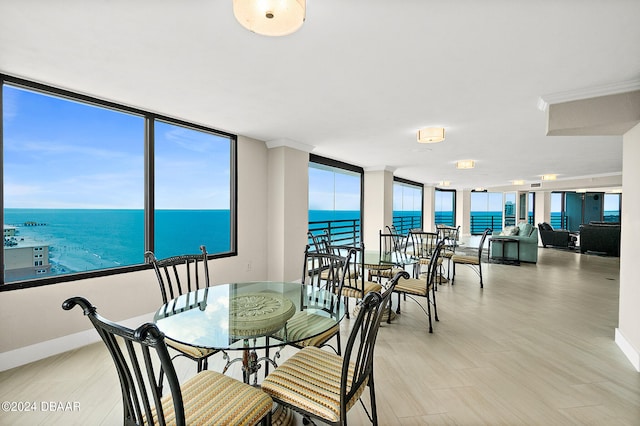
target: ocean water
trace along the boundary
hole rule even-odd
[[[4,224],[17,227],[16,239],[20,245],[30,241],[51,247],[49,261],[52,265],[52,274],[61,274],[139,264],[144,262],[144,215],[143,210],[77,209],[4,209]],[[154,252],[158,258],[187,253],[198,253],[200,245],[205,244],[209,253],[228,251],[230,246],[230,210],[157,210],[155,220],[156,224],[155,237],[156,246]],[[39,224],[34,226],[25,226],[25,222]]]

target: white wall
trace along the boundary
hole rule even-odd
[[[161,303],[161,297],[153,270],[145,271],[4,292],[0,300],[0,370],[64,351],[88,343],[82,339],[65,339],[65,337],[91,328],[90,322],[83,317],[80,310],[68,312],[61,309],[62,302],[68,297],[83,296],[95,305],[103,316],[116,321],[145,316],[155,311]],[[267,204],[267,149],[264,143],[239,136],[238,141],[238,198],[238,256],[214,260],[209,264],[213,283],[238,282],[264,279],[267,275],[267,239],[266,235],[267,221],[264,211]],[[97,340],[97,333],[89,334]]]
[[[627,356],[638,371],[640,371],[640,308],[640,283],[638,279],[637,250],[635,246],[640,240],[640,169],[636,163],[640,157],[640,123],[623,136],[623,186],[621,228],[622,229],[620,267],[619,323],[616,332],[616,342]]]

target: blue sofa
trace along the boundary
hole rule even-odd
[[[496,237],[501,236],[512,238],[519,240],[519,259],[518,256],[518,247],[514,244],[491,244],[491,259],[505,258],[510,259],[517,259],[522,262],[537,263],[538,251],[538,229],[530,224],[524,222],[512,227],[506,227],[500,232],[495,232],[491,235]]]

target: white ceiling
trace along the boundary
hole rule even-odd
[[[455,188],[494,187],[507,185],[516,178],[539,183],[541,174],[556,173],[559,179],[620,174],[622,166],[622,136],[546,136],[546,114],[538,108],[539,99],[627,82],[640,82],[640,0],[542,0],[527,2],[512,0],[307,0],[307,20],[300,31],[282,38],[269,38],[246,31],[233,18],[231,0],[21,0],[0,0],[0,72],[6,73],[266,141],[286,139],[315,147],[312,152],[368,168],[391,167],[397,176],[429,184],[448,179]],[[423,146],[415,141],[418,127],[445,126],[446,141]],[[475,170],[456,171],[454,162],[463,159],[476,159]]]

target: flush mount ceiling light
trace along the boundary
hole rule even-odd
[[[524,180],[513,180],[512,183],[514,185],[522,185],[524,184]]]
[[[422,129],[417,132],[417,141],[420,143],[435,143],[443,141],[445,138],[445,129],[440,127],[430,127]]]
[[[306,0],[233,0],[233,9],[234,15],[240,24],[247,29],[258,34],[269,36],[282,36],[290,34],[296,31],[303,25],[306,15]]]
[[[475,166],[475,161],[473,160],[462,160],[456,162],[456,168],[459,169],[473,169]]]
[[[450,186],[450,181],[440,181],[438,185],[438,186],[442,186],[446,187]]]
[[[543,181],[549,181],[556,180],[557,176],[556,174],[544,174],[546,175],[542,175],[541,177]]]

